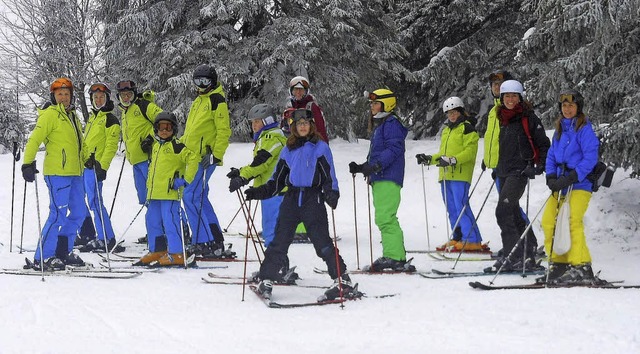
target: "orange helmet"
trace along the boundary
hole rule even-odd
[[[50,92],[54,92],[56,89],[63,88],[67,88],[72,91],[73,91],[73,85],[70,79],[63,77],[62,77],[53,81],[50,86]]]

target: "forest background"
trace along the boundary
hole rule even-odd
[[[478,129],[482,133],[492,101],[487,80],[489,73],[497,69],[508,70],[525,85],[527,99],[531,102],[548,130],[558,116],[557,94],[566,87],[580,90],[586,99],[586,111],[601,135],[603,159],[614,166],[640,171],[640,84],[640,0],[579,1],[553,0],[494,0],[490,1],[434,0],[393,1],[385,0],[277,0],[56,0],[0,0],[0,144],[9,150],[13,142],[23,143],[37,114],[36,106],[49,99],[48,84],[56,77],[67,76],[75,83],[75,98],[85,98],[89,85],[100,80],[112,85],[123,79],[135,80],[140,88],[155,90],[158,104],[184,121],[195,93],[191,80],[193,69],[202,62],[214,66],[228,96],[234,141],[247,141],[250,135],[245,113],[256,103],[268,102],[282,110],[288,98],[288,80],[297,75],[309,77],[312,93],[324,110],[330,137],[351,141],[367,137],[367,101],[362,92],[386,86],[398,95],[397,112],[415,140],[437,135],[445,119],[440,104],[450,96],[462,96],[468,110],[478,118]],[[88,119],[88,99],[77,99],[76,104],[83,117]]]

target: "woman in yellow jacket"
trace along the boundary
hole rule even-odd
[[[35,269],[57,270],[64,269],[66,265],[84,265],[83,261],[72,252],[76,235],[86,215],[86,207],[84,203],[84,190],[82,178],[83,161],[82,152],[83,139],[81,123],[78,119],[73,106],[73,83],[67,78],[57,78],[50,86],[51,102],[47,102],[39,111],[39,115],[34,129],[26,143],[22,171],[25,182],[35,182],[35,174],[39,172],[36,168],[36,154],[41,144],[45,143],[44,178],[50,195],[49,215],[41,233],[41,247],[37,248],[33,263],[27,261],[25,268],[33,267]]]

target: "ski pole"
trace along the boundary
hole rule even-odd
[[[200,206],[198,210],[198,217],[196,235],[194,244],[196,244],[200,241],[199,237],[200,229],[200,225],[202,222],[203,228],[210,226],[204,224],[202,217],[202,210],[203,208],[206,189],[205,185],[206,183],[206,178],[207,168],[202,167],[202,191],[200,197]],[[206,152],[209,158],[210,167],[213,163],[213,157],[211,149],[208,145],[206,148]],[[224,251],[224,244],[223,249]]]
[[[464,239],[463,245],[461,251],[459,252],[457,257],[452,268],[454,270],[457,265],[461,257],[462,253],[462,252],[465,248],[468,241],[468,238],[471,233],[477,225],[477,222],[482,212],[490,194],[495,184],[495,181],[493,181],[489,190],[486,195],[479,211],[477,215],[473,220],[471,227],[463,239]]]
[[[527,178],[527,188],[526,209],[526,213],[527,217],[525,220],[525,224],[526,224],[530,221],[528,220],[529,208],[530,186],[530,180],[531,179]],[[527,259],[528,237],[528,232],[525,236],[524,240],[523,249],[523,259],[525,260]],[[523,267],[522,274],[523,277],[525,277],[526,269],[526,267]]]
[[[427,250],[429,251],[431,250],[430,245],[429,224],[428,220],[427,205],[427,200],[426,187],[424,169],[424,164],[421,164],[422,170],[422,182],[423,192],[424,210],[425,214],[426,230],[426,234],[428,246]]]
[[[18,143],[14,141],[13,144],[13,157],[12,180],[12,184],[11,207],[11,214],[10,237],[10,254],[12,251],[13,232],[14,218],[14,213],[15,191],[15,172],[16,162],[20,159],[20,155],[18,147]]]
[[[552,198],[553,194],[547,198],[542,206],[535,216],[530,222],[520,237],[507,256],[505,260],[497,271],[496,274],[489,283],[493,285],[495,280],[502,270],[504,266],[511,257],[516,250],[521,241],[523,240],[526,234],[532,226],[534,221],[535,221],[543,210],[550,198]],[[526,260],[523,260],[523,268],[525,265]]]
[[[257,231],[255,225],[254,220],[251,215],[251,201],[245,200],[239,189],[235,191],[237,195],[242,208],[243,215],[248,228],[248,231],[246,237],[251,238],[254,248],[257,257],[260,264],[262,263],[261,254],[264,255],[265,251],[257,236]],[[255,243],[259,244],[260,249],[259,250],[257,244]]]
[[[339,260],[340,258],[337,246],[337,236],[335,222],[335,215],[333,207],[331,211],[333,231],[333,237],[334,251],[336,264],[338,287],[339,285],[340,305],[341,309],[344,309],[344,296],[342,283],[340,262]]]
[[[448,193],[446,185],[446,167],[442,167],[443,176],[442,181],[442,193],[444,198],[445,208],[446,229],[447,237],[447,242],[452,239],[452,236],[449,231],[449,226],[450,221],[448,220],[449,218],[448,200],[447,195]]]
[[[119,175],[115,191],[113,201],[112,199],[112,204],[110,209],[109,216],[110,218],[112,215],[115,204],[116,199],[119,188],[126,159],[126,158],[124,155],[123,158]]]
[[[21,226],[20,245],[19,250],[19,254],[22,254],[23,248],[24,225],[25,214],[26,204],[26,192],[27,184],[26,179],[24,183],[23,196],[22,215]]]
[[[243,206],[241,205],[238,209],[233,217],[229,223],[226,228],[223,229],[223,232],[227,233],[228,231],[228,229],[234,221],[239,214],[242,209]]]
[[[118,245],[124,238],[124,237],[128,231],[140,214],[144,207],[148,205],[148,201],[145,201],[145,202],[141,207],[134,217],[133,219],[122,234],[119,239],[116,240],[116,245]],[[113,249],[109,251],[109,254],[111,254],[116,247],[113,248]]]
[[[111,269],[112,271],[110,260],[110,251],[108,246],[104,216],[103,211],[103,207],[101,195],[101,191],[99,187],[99,182],[97,176],[96,170],[95,149],[90,158],[93,162],[93,167],[92,171],[94,179],[95,186],[95,190],[96,206],[99,210],[99,215],[103,233],[103,240],[105,247],[106,256],[108,268],[111,273]],[[117,244],[114,244],[114,250],[117,246]],[[115,242],[115,236],[114,239]]]
[[[357,267],[358,271],[360,269],[359,256],[359,246],[358,235],[357,214],[356,189],[356,185],[355,180],[356,175],[352,173],[353,191],[353,199],[354,219],[355,237],[356,249],[356,253]]]
[[[551,236],[551,244],[549,254],[548,268],[545,275],[545,287],[548,287],[550,271],[552,264],[554,263],[552,259],[554,243],[555,243],[555,229],[557,228],[558,216],[560,209],[561,203],[567,202],[573,185],[571,185],[564,196],[562,194],[562,190],[558,191],[558,195],[556,209],[555,217],[554,228],[553,232]],[[550,198],[554,197],[552,192],[552,194]]]
[[[372,228],[371,207],[371,194],[368,182],[367,184],[367,196],[368,204],[367,202],[368,208],[368,217],[369,231],[370,259],[370,265],[372,269],[373,267],[373,249],[372,232]]]
[[[452,228],[452,230],[454,233],[459,224],[464,213],[469,206],[470,200],[470,199],[473,195],[474,191],[475,191],[477,186],[481,179],[484,172],[485,171],[482,171],[476,182],[469,195],[468,202],[464,205],[457,218]],[[452,239],[448,239],[449,242]]]
[[[43,242],[42,227],[40,215],[40,208],[38,188],[37,178],[35,178],[34,181],[35,185],[37,214],[38,223],[39,237],[40,259],[41,277],[41,281],[45,282],[44,271],[44,267],[43,246]]]

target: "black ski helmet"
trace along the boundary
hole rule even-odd
[[[198,66],[194,69],[193,75],[193,79],[202,77],[211,79],[212,85],[216,83],[218,79],[217,74],[214,68],[206,64],[202,64]]]
[[[178,124],[177,119],[174,113],[165,111],[161,111],[155,118],[153,128],[154,126],[154,134],[157,136],[155,137],[159,140],[163,140],[158,136],[158,132],[159,124],[162,121],[168,121],[172,124],[173,132],[172,137],[176,136],[178,132]]]
[[[566,101],[573,103],[576,103],[577,107],[577,113],[579,114],[583,113],[584,105],[584,98],[580,92],[576,90],[572,89],[568,89],[562,91],[559,96],[559,101],[558,105],[561,112],[562,110],[562,103]]]

